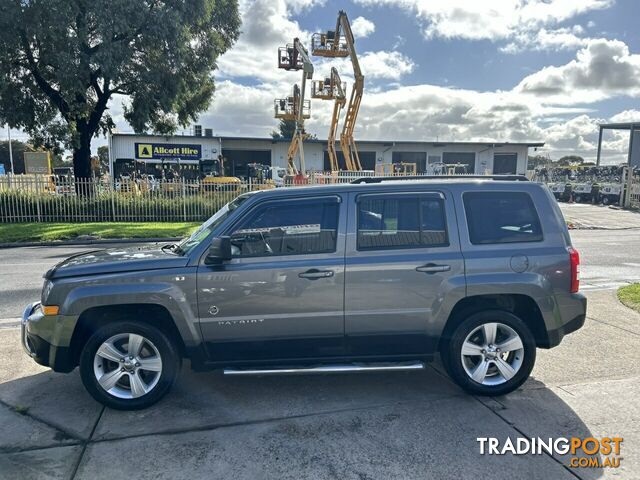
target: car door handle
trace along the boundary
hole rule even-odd
[[[431,274],[435,273],[442,272],[450,271],[451,269],[450,265],[439,265],[431,263],[422,266],[416,267],[416,271]]]
[[[322,278],[328,278],[333,276],[334,272],[330,270],[325,270],[311,269],[307,271],[297,275],[301,278],[305,278],[310,280],[314,280]]]

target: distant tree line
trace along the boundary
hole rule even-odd
[[[595,162],[585,162],[583,157],[576,155],[565,155],[557,160],[553,160],[548,156],[539,155],[531,156],[528,157],[528,164],[527,169],[532,170],[539,166],[559,167],[575,165],[595,165]]]

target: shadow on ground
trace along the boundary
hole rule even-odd
[[[0,428],[4,433],[0,442],[0,478],[38,478],[45,472],[55,478],[109,478],[127,476],[135,478],[208,478],[217,477],[254,478],[477,478],[481,476],[519,478],[575,478],[566,467],[569,458],[553,459],[547,455],[481,456],[476,438],[494,436],[500,439],[525,437],[591,436],[591,432],[572,409],[550,389],[535,380],[508,397],[479,399],[466,395],[434,368],[413,372],[265,377],[227,377],[214,373],[194,373],[185,367],[173,391],[156,406],[139,412],[121,412],[103,408],[84,392],[77,371],[67,375],[43,371],[0,383]],[[602,471],[581,469],[580,478],[600,478]]]

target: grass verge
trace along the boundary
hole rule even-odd
[[[159,222],[132,223],[126,222],[103,222],[99,223],[34,223],[0,224],[0,243],[53,241],[60,240],[71,240],[81,236],[89,236],[101,239],[113,239],[183,237],[192,232],[200,224],[196,222],[173,222],[169,223]]]
[[[630,285],[619,288],[617,294],[620,301],[626,306],[640,312],[640,283],[636,283]]]

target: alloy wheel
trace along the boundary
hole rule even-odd
[[[516,331],[509,326],[498,322],[489,322],[481,325],[472,330],[466,337],[462,345],[461,354],[461,359],[464,370],[471,379],[479,384],[493,386],[502,384],[512,379],[518,372],[523,363],[524,355],[524,346],[522,340]]]
[[[140,397],[150,392],[158,384],[162,371],[162,359],[156,346],[148,339],[141,335],[132,333],[122,333],[113,336],[104,341],[97,350],[94,357],[94,375],[99,385],[108,393],[118,398],[125,399],[131,399]]]

